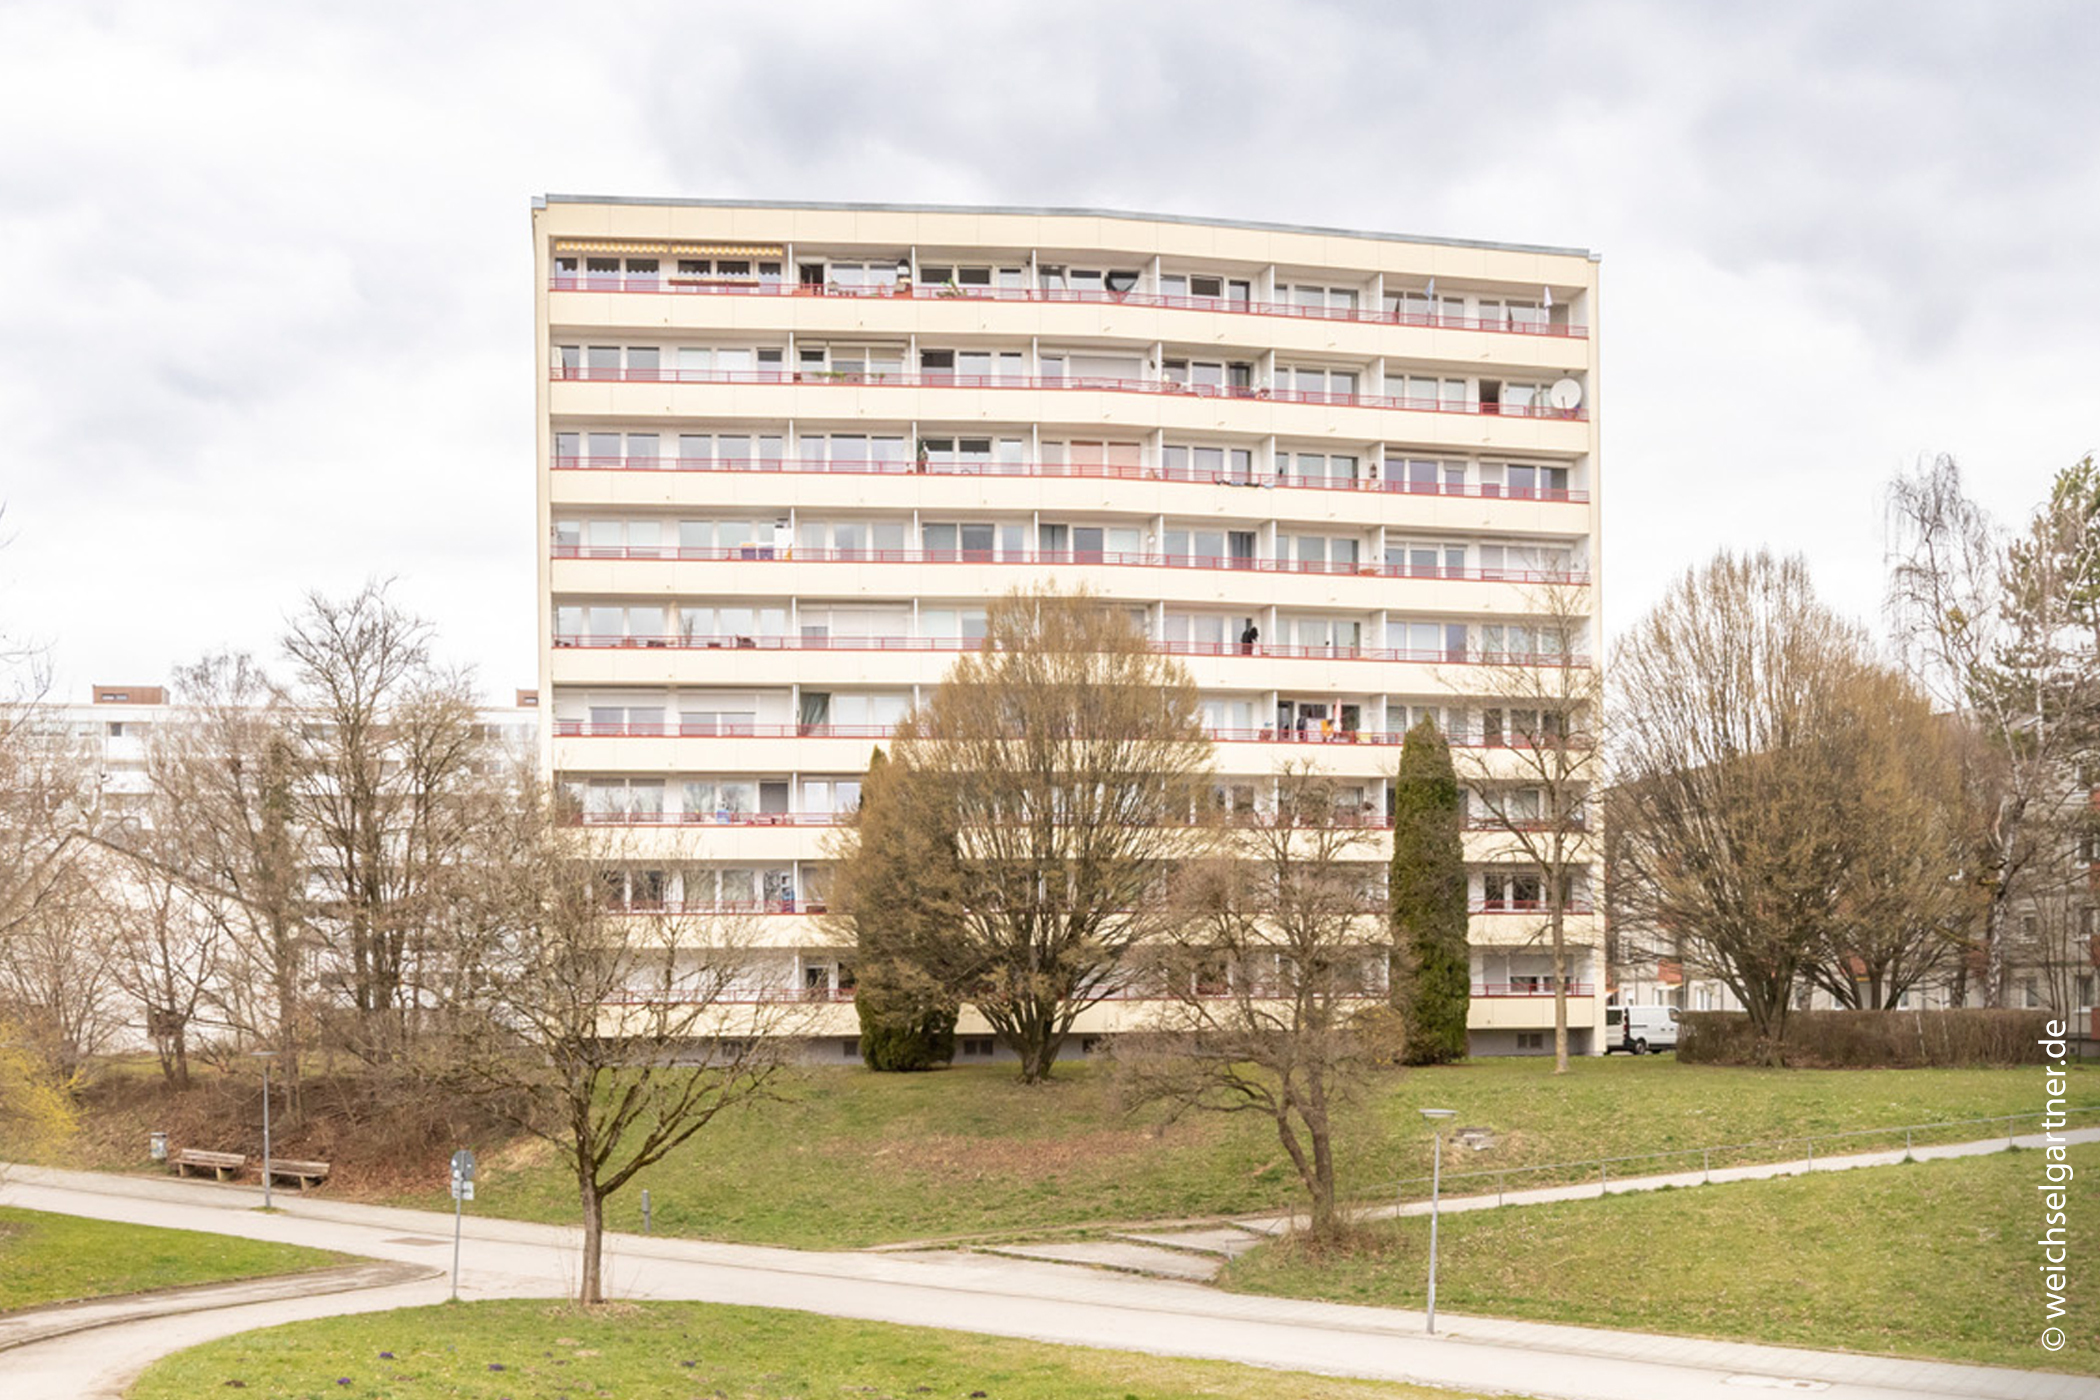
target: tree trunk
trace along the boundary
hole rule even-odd
[[[1567,965],[1561,892],[1557,887],[1550,892],[1551,906],[1549,921],[1552,952],[1552,972],[1554,983],[1555,1041],[1555,1074],[1569,1073],[1567,1006]]]
[[[580,1261],[579,1302],[586,1305],[597,1304],[604,1302],[602,1281],[603,1199],[595,1181],[585,1172],[579,1172],[579,1183],[583,1221],[583,1237]]]
[[[1312,1172],[1308,1181],[1311,1197],[1311,1233],[1316,1240],[1329,1241],[1339,1238],[1341,1232],[1336,1203],[1336,1195],[1329,1126],[1324,1112],[1302,1112],[1312,1147]]]

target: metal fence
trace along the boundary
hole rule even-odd
[[[1719,1156],[1721,1170],[1804,1159],[1813,1171],[1819,1144],[1851,1142],[1869,1138],[1885,1140],[1890,1151],[1900,1135],[1906,1161],[1923,1135],[1986,1125],[2001,1125],[2008,1145],[2017,1137],[2019,1122],[2053,1116],[2042,1111],[2009,1115],[1812,1134],[1648,1153],[1466,1171],[1444,1171],[1440,1176],[1447,1196],[1453,1183],[1492,1178],[1498,1205],[1509,1189],[1511,1178],[1533,1177],[1527,1186],[1575,1186],[1595,1177],[1602,1195],[1609,1190],[1611,1168],[1620,1167],[1622,1180],[1636,1174],[1623,1168],[1636,1163],[1684,1162],[1677,1174],[1699,1171],[1703,1180],[1710,1180]],[[1374,1191],[1398,1205],[1405,1204],[1410,1186],[1420,1187],[1426,1201],[1432,1176],[1427,1174],[1400,1179]],[[1939,1139],[1941,1144],[1995,1140],[1996,1133]],[[2100,1105],[2067,1108],[2058,1116],[2100,1115]],[[1790,1150],[1805,1149],[1805,1154],[1788,1155]]]

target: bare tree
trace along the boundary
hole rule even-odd
[[[194,850],[182,814],[149,792],[142,815],[114,837],[102,859],[112,869],[103,906],[110,930],[110,973],[116,985],[136,1008],[168,1088],[187,1089],[194,1029],[204,1008],[223,993],[225,925],[211,914],[211,894],[192,890],[188,862]]]
[[[1454,768],[1469,794],[1476,821],[1498,835],[1498,858],[1513,859],[1539,887],[1536,901],[1510,900],[1514,908],[1530,902],[1540,919],[1538,936],[1550,950],[1555,1014],[1554,1041],[1556,1074],[1569,1071],[1568,1006],[1570,979],[1566,918],[1579,890],[1586,890],[1597,854],[1592,795],[1601,782],[1601,726],[1605,712],[1602,670],[1589,651],[1591,596],[1586,585],[1547,582],[1532,588],[1524,606],[1526,645],[1487,655],[1471,683],[1484,694],[1480,746],[1453,749]]]
[[[1079,1014],[1112,991],[1124,952],[1171,921],[1171,910],[1158,896],[1172,862],[1196,850],[1200,834],[1190,819],[1209,799],[1210,753],[1193,684],[1181,666],[1155,653],[1126,612],[1088,595],[1047,591],[1011,594],[990,607],[983,649],[959,659],[935,694],[899,727],[892,754],[900,775],[931,793],[915,806],[957,837],[953,900],[962,910],[942,951],[941,979],[962,991],[1020,1059],[1023,1082],[1046,1079]]]
[[[218,971],[209,1000],[214,1014],[236,1033],[277,1049],[290,1103],[297,1109],[303,1055],[311,1044],[314,1015],[309,975],[314,949],[308,921],[308,855],[295,821],[293,724],[260,671],[247,656],[220,654],[176,671],[173,688],[180,712],[158,728],[148,755],[150,824],[119,840],[126,857],[155,877],[180,886],[189,912],[218,944]]]
[[[0,703],[0,943],[42,916],[44,905],[62,891],[71,865],[91,839],[100,819],[99,776],[87,750],[56,710],[42,703],[40,691],[14,703]]]
[[[1769,1054],[1779,1057],[1793,990],[1814,955],[1842,924],[1841,902],[1859,833],[1847,828],[1870,725],[1846,699],[1848,686],[1870,666],[1867,637],[1817,600],[1802,560],[1723,555],[1679,580],[1615,650],[1616,693],[1611,821],[1620,826],[1616,868],[1623,907],[1646,924],[1677,938],[1741,1000]]]
[[[120,1002],[113,976],[107,924],[89,872],[93,863],[86,851],[68,862],[31,917],[19,922],[0,946],[0,1014],[68,1088],[83,1083],[97,1058],[108,1048],[121,1024]]]
[[[1382,1003],[1386,935],[1375,881],[1383,842],[1341,805],[1344,796],[1334,780],[1301,763],[1279,774],[1275,805],[1225,817],[1224,843],[1215,853],[1188,863],[1177,877],[1176,901],[1185,917],[1161,939],[1135,952],[1166,1002],[1152,1027],[1117,1044],[1116,1055],[1123,1083],[1136,1100],[1164,1100],[1199,1110],[1258,1114],[1270,1120],[1310,1199],[1310,1234],[1332,1240],[1345,1224],[1336,1201],[1334,1139],[1336,1107],[1373,1061],[1355,1025],[1359,1014]]]
[[[528,793],[506,829],[484,829],[469,868],[476,874],[457,925],[462,965],[479,970],[458,989],[445,1043],[430,1045],[418,1063],[440,1083],[485,1097],[489,1106],[561,1152],[575,1175],[584,1229],[579,1301],[603,1302],[602,1244],[605,1200],[706,1127],[719,1113],[767,1095],[784,1038],[798,1029],[803,1010],[769,979],[752,918],[628,910],[610,897],[604,874],[618,859],[605,841],[559,820],[549,803]]]
[[[1978,826],[1964,781],[1965,747],[1971,737],[1952,716],[1934,716],[1930,703],[1905,676],[1876,666],[1859,671],[1841,699],[1861,725],[1850,780],[1832,799],[1840,803],[1849,852],[1837,917],[1805,974],[1840,1005],[1863,1010],[1893,1009],[1912,988],[1952,971],[1983,913],[1981,891],[1966,874],[1973,860]]]
[[[1966,493],[1954,458],[1943,456],[1890,484],[1888,502],[1891,568],[1886,609],[1911,669],[1938,705],[1986,737],[1995,761],[1973,764],[1969,784],[1988,814],[1978,852],[1978,881],[1989,895],[1983,934],[1985,1003],[2001,1007],[2006,996],[2008,933],[2026,872],[2048,840],[2049,794],[2089,741],[2100,700],[2100,619],[2092,592],[2100,580],[2100,535],[2093,529],[2100,479],[2091,457],[2062,473],[2022,539],[2010,541]],[[1965,962],[1957,967],[1957,990],[1964,990]]]
[[[473,795],[482,777],[474,698],[464,676],[438,669],[429,655],[430,626],[390,601],[385,584],[371,583],[345,601],[311,593],[282,642],[293,673],[285,694],[294,724],[294,823],[309,851],[317,892],[308,914],[349,1011],[349,1048],[368,1058],[385,1060],[401,1053],[416,1029],[415,964],[434,940],[477,806]]]

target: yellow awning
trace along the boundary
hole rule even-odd
[[[558,254],[600,254],[630,256],[660,255],[694,257],[782,257],[785,250],[779,246],[725,245],[618,240],[589,241],[557,240],[554,251]]]

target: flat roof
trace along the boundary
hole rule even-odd
[[[535,208],[553,204],[585,204],[766,209],[1072,217],[1136,220],[1433,245],[1452,246],[1583,257],[1598,262],[1602,256],[1584,248],[1475,239],[1438,237],[1244,219],[1225,219],[1095,208],[776,200],[550,194],[534,198]]]

